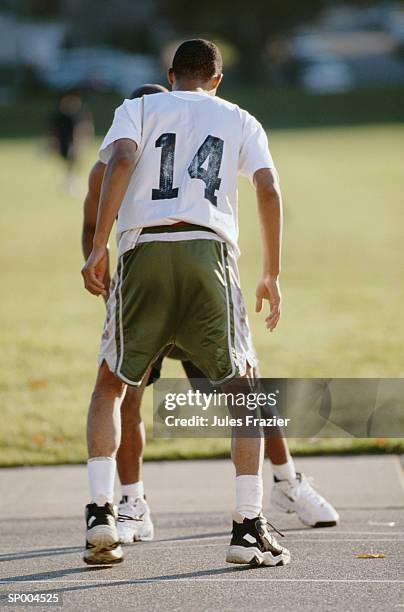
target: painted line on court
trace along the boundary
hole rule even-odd
[[[324,539],[316,541],[320,543],[360,543],[368,547],[376,545],[380,543],[404,543],[404,540],[390,539],[373,539],[365,542],[363,539],[346,539],[342,540],[328,539]],[[61,557],[64,555],[77,555],[81,553],[81,548],[80,550],[66,551],[55,551],[48,554],[40,552],[36,554],[32,552],[28,559],[48,559],[53,556]],[[26,558],[23,553],[10,553],[12,554],[0,556],[0,563],[13,561],[17,562],[24,561]],[[201,543],[193,546],[189,545],[188,547],[191,551],[195,548],[211,547],[223,547],[223,543]],[[313,544],[312,540],[308,539],[306,540],[288,540],[288,543],[292,544],[296,544],[300,542],[304,543]],[[157,550],[161,550],[161,547],[147,545],[147,550],[153,553]],[[170,550],[180,549],[184,550],[184,547],[178,546],[171,546]],[[139,548],[135,551],[139,553]],[[389,554],[395,554],[394,552]]]
[[[295,544],[304,543],[314,544],[315,543],[361,543],[366,546],[381,543],[404,543],[404,539],[388,538],[373,538],[370,540],[364,540],[361,538],[340,538],[336,539],[332,538],[326,538],[313,540],[309,538],[305,539],[300,539],[288,538],[287,542]],[[11,561],[23,561],[26,554],[31,555],[31,559],[40,558],[46,558],[54,556],[59,556],[77,554],[81,552],[81,546],[75,549],[65,551],[56,549],[48,553],[42,551],[28,550],[21,552],[12,552],[9,554],[0,555],[0,562]],[[190,549],[206,547],[214,547],[223,546],[222,542],[207,542],[194,544],[191,542],[188,541],[184,542],[163,542],[163,544],[171,544],[170,550],[181,548]],[[158,549],[161,550],[161,543],[157,542],[131,546],[131,549],[126,548],[127,551],[134,550],[146,552],[146,545],[148,551],[153,552]],[[182,544],[186,544],[185,548]]]
[[[394,463],[394,467],[395,465],[397,471],[397,475],[401,488],[401,489],[404,493],[404,465],[398,456],[395,457],[396,461]]]
[[[181,547],[186,544],[188,547],[215,546],[221,545],[221,543],[208,543],[215,540],[227,540],[229,536],[225,535],[223,536],[216,536],[196,538],[180,540],[175,539],[169,540],[154,540],[153,542],[141,543],[137,543],[129,547],[125,547],[127,551],[133,549],[142,550],[153,550],[167,544],[174,545],[174,547]],[[310,537],[303,538],[286,536],[288,542],[300,543],[349,542],[362,542],[365,544],[370,544],[376,542],[388,542],[399,543],[404,542],[404,539],[397,539],[392,532],[382,532],[380,533],[368,533],[373,536],[384,535],[389,535],[391,538],[383,538],[375,537],[364,540],[361,538],[341,538],[337,537],[331,538],[318,537],[315,533]],[[10,546],[2,547],[2,551],[10,551],[10,554],[0,554],[0,562],[10,556],[21,557],[25,554],[31,554],[41,556],[47,556],[46,553],[49,552],[49,557],[56,553],[63,554],[70,554],[81,551],[81,545],[77,544],[70,549],[64,550],[65,545],[61,545],[59,550],[57,546],[49,550],[44,550],[41,548],[29,548],[19,551]],[[359,536],[361,532],[344,532],[343,535],[351,533]]]
[[[321,540],[316,540],[316,542],[323,543],[339,543],[337,542],[346,543],[363,543],[366,547],[376,543],[381,542],[385,543],[388,542],[394,543],[399,542],[404,542],[404,540],[388,539],[374,539],[366,541],[362,539],[337,539],[325,539]],[[309,539],[305,540],[298,540],[288,539],[287,542],[295,544],[300,543],[307,543],[312,544],[314,541]],[[204,544],[196,544],[195,547],[210,547],[222,546],[221,543],[208,543]],[[175,549],[180,547],[174,546],[170,549]],[[195,548],[190,545],[189,548]]]
[[[183,540],[177,538],[169,539],[156,540],[146,545],[149,546],[155,544],[173,544],[197,542],[201,540],[209,540],[226,539],[230,537],[230,533],[225,535],[207,537],[202,535],[201,537],[184,538]],[[313,531],[309,529],[306,529],[299,532],[294,531],[289,534],[287,530],[283,530],[288,541],[294,539],[297,541],[305,541],[305,539],[298,536],[307,536],[310,532],[310,541],[321,541],[320,537],[322,534],[318,533],[318,530]],[[390,531],[376,532],[368,531],[370,532],[360,531],[344,531],[334,532],[332,536],[355,535],[353,536],[366,535],[375,537],[380,536],[388,536],[392,537],[399,534],[392,529]],[[398,533],[402,535],[402,530]]]
[[[380,542],[384,543],[389,542],[393,543],[402,542],[404,543],[404,539],[400,540],[388,538],[365,540],[361,538],[333,539],[334,538],[324,539],[318,539],[314,540],[310,539],[298,539],[288,538],[286,542],[295,544],[302,543],[307,543],[311,544],[318,543],[349,543],[358,542],[368,546]],[[189,542],[185,542],[183,543],[171,543],[170,549],[185,548],[194,549],[192,548],[207,547],[212,547],[223,546],[222,542],[209,542],[193,544]],[[157,549],[161,550],[161,546],[147,544],[147,549],[153,551]],[[187,546],[182,546],[182,544],[187,544]]]
[[[121,584],[128,585],[132,584],[178,582],[235,582],[240,583],[240,577],[234,578],[220,578],[190,577],[186,578],[168,577],[163,578],[149,578],[130,580],[131,579],[109,580],[72,580],[60,579],[38,580],[31,580],[15,579],[11,580],[5,579],[0,579],[0,585],[11,584],[50,584],[54,583],[69,584],[97,584],[100,586],[118,586]],[[249,582],[271,582],[294,583],[323,583],[360,584],[364,583],[393,584],[404,584],[404,580],[392,579],[331,579],[293,578],[253,578],[242,579]]]

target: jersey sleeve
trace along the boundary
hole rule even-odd
[[[116,109],[112,124],[103,141],[99,150],[99,160],[105,164],[107,164],[111,156],[114,142],[123,138],[133,140],[139,146],[141,142],[142,134],[142,98],[133,100],[125,100],[123,104]]]
[[[249,113],[245,112],[241,145],[239,157],[239,170],[240,174],[247,177],[251,182],[256,171],[263,168],[269,168],[277,171],[269,149],[267,136],[261,124]]]

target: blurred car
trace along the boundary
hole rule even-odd
[[[157,60],[152,55],[132,54],[106,46],[100,47],[84,47],[59,51],[50,65],[43,69],[38,76],[43,83],[51,89],[60,91],[75,88],[82,88],[105,91],[115,91],[122,95],[127,95],[137,86],[145,82],[150,82],[158,79],[160,75]]]
[[[300,85],[309,92],[314,94],[331,93],[340,93],[352,90],[355,86],[355,79],[352,71],[347,64],[334,58],[325,56],[320,56],[309,60],[302,62],[298,80]]]

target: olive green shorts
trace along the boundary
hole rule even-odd
[[[244,308],[241,324],[245,329],[236,324],[235,317],[239,312],[241,293],[237,294],[238,310],[234,300],[227,246],[222,242],[211,239],[195,239],[189,240],[144,242],[137,245],[119,258],[117,272],[114,279],[107,307],[107,315],[101,344],[99,363],[105,360],[112,371],[122,380],[131,385],[139,385],[149,366],[172,347],[198,368],[215,384],[244,374],[246,358],[252,366],[255,356],[251,359],[236,350],[236,330],[250,336]],[[248,349],[240,352],[248,354],[251,343],[247,338]]]

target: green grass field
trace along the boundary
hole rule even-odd
[[[284,301],[283,319],[273,336],[266,333],[262,317],[253,314],[255,287],[260,268],[260,250],[253,190],[245,181],[240,183],[241,273],[244,292],[263,375],[278,377],[404,377],[402,306],[404,299],[403,208],[402,187],[404,124],[363,127],[274,131],[270,136],[271,148],[280,170],[285,202],[285,234],[282,282]],[[38,140],[0,140],[0,163],[2,168],[1,249],[2,274],[0,380],[1,406],[0,465],[8,465],[83,461],[86,457],[84,434],[86,409],[95,375],[99,336],[104,314],[104,304],[82,289],[80,240],[81,200],[63,195],[61,169],[58,161],[45,155]],[[225,455],[229,449],[227,440],[154,440],[150,437],[146,454],[148,458]],[[398,451],[404,448],[403,441],[322,440],[306,442],[299,440],[292,445],[299,452]],[[144,414],[149,430],[151,423],[151,390],[146,392]],[[177,363],[167,360],[163,375],[176,376],[180,371]],[[95,147],[83,159],[83,191],[86,173],[95,154]]]

